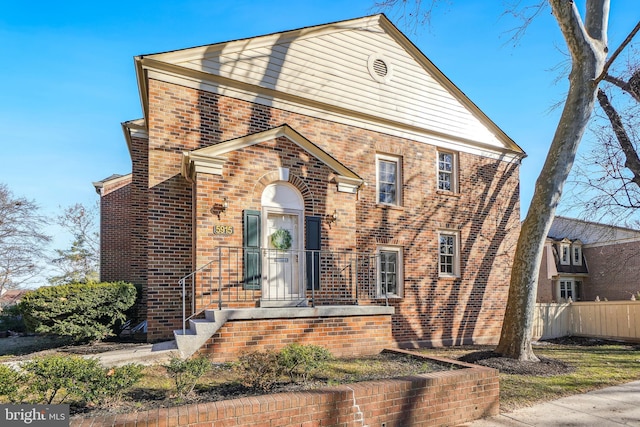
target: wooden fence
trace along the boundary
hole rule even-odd
[[[562,304],[546,303],[536,304],[536,311],[534,315],[534,324],[533,339],[548,339],[572,335],[624,340],[629,341],[640,341],[640,301],[600,301],[598,302],[578,302]]]

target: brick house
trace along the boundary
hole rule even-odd
[[[338,355],[374,352],[386,346],[410,347],[496,341],[500,330],[519,225],[519,164],[525,153],[423,55],[383,14],[367,17],[235,41],[136,57],[135,62],[144,118],[122,124],[132,161],[132,174],[112,176],[94,184],[101,197],[101,280],[126,280],[142,286],[141,314],[147,319],[149,342],[175,337],[185,356],[198,349],[224,361],[247,349],[276,348],[292,341],[322,343]]]
[[[640,291],[640,263],[637,258],[640,253],[640,231],[627,228],[558,216],[553,221],[545,246],[538,281],[537,301],[543,303],[572,301],[615,300],[629,300],[632,296],[636,297]]]

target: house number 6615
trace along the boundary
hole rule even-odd
[[[233,226],[225,225],[216,225],[212,228],[214,228],[214,234],[223,235],[230,235],[234,233],[234,228]]]

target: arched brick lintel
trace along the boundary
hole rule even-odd
[[[293,173],[289,173],[287,182],[294,186],[301,194],[304,201],[305,215],[313,215],[315,211],[315,201],[311,191],[303,179]],[[274,183],[283,181],[279,170],[273,170],[265,174],[259,179],[254,188],[253,193],[255,200],[260,200],[262,193],[267,186]]]

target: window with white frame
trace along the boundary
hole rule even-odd
[[[557,295],[560,302],[566,302],[570,299],[573,301],[580,301],[580,293],[582,284],[582,280],[572,279],[562,279],[558,281]]]
[[[438,153],[438,190],[448,191],[453,192],[457,192],[456,171],[457,167],[456,166],[457,161],[455,153],[440,151]]]
[[[443,231],[439,233],[439,275],[442,277],[457,277],[459,273],[459,240],[458,233],[454,232]]]
[[[378,269],[377,281],[378,295],[382,297],[401,297],[403,289],[403,252],[402,247],[392,246],[380,246],[378,249]]]
[[[560,246],[560,263],[563,265],[569,265],[570,263],[570,245],[565,243],[561,243]]]
[[[401,162],[399,157],[377,154],[376,157],[376,172],[377,178],[376,182],[377,196],[377,202],[382,204],[395,205],[400,205],[401,195]]]
[[[573,265],[582,265],[582,253],[581,246],[579,245],[574,245],[576,244],[572,245],[572,251],[573,259],[572,261]]]

